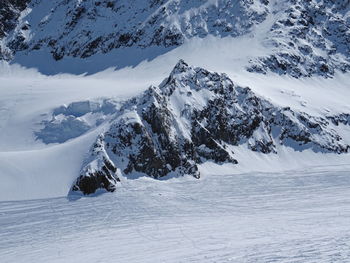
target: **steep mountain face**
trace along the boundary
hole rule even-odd
[[[105,147],[104,137],[100,136],[92,147],[89,158],[84,166],[79,177],[76,181],[72,188],[72,192],[81,192],[87,195],[92,194],[101,189],[111,192],[114,192],[116,189],[116,184],[121,181],[116,175],[117,169],[113,163],[109,158]]]
[[[278,153],[278,145],[290,147],[298,151],[309,149],[318,152],[347,153],[350,146],[337,131],[338,124],[349,125],[350,116],[346,115],[322,117],[314,116],[287,108],[281,108],[254,94],[249,88],[237,86],[224,74],[213,73],[201,68],[190,67],[184,61],[180,61],[169,76],[157,87],[151,87],[141,95],[126,102],[120,109],[116,110],[110,124],[110,128],[99,136],[83,166],[80,176],[72,188],[72,192],[93,193],[98,190],[114,191],[119,180],[118,175],[131,176],[150,176],[154,178],[189,175],[199,178],[198,164],[208,161],[237,164],[234,151],[235,146],[243,145],[252,151],[268,154]]]
[[[35,51],[49,52],[56,61],[67,57],[86,58],[98,54],[108,53],[117,49],[134,47],[142,49],[152,47],[168,50],[181,45],[186,41],[195,37],[203,38],[209,35],[220,37],[235,37],[250,34],[261,39],[261,45],[269,50],[264,56],[251,58],[247,66],[248,71],[263,73],[271,71],[281,74],[289,74],[295,77],[318,75],[328,77],[333,75],[335,70],[350,71],[350,53],[349,49],[350,33],[350,7],[349,0],[338,1],[332,0],[284,0],[280,1],[270,0],[243,0],[239,1],[227,0],[147,0],[126,1],[96,0],[56,1],[32,0],[20,18],[17,10],[10,20],[17,21],[17,26],[13,31],[14,22],[5,30],[12,31],[3,41],[3,56],[10,61],[17,54],[29,54]],[[22,3],[18,10],[25,8]]]

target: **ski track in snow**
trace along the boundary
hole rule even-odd
[[[172,179],[167,181],[157,181],[147,178],[122,181],[123,187],[113,194],[107,194],[94,198],[84,198],[74,201],[70,201],[64,198],[9,202],[0,202],[0,248],[1,262],[178,262],[316,262],[350,262],[350,179],[347,165],[330,169],[326,167],[308,171],[296,171],[274,174],[270,173],[215,176],[206,175],[202,180],[187,178]]]

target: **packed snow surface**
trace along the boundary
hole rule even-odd
[[[62,198],[0,203],[0,254],[2,263],[14,262],[18,263],[43,262],[170,262],[240,262],[259,263],[274,262],[297,263],[326,262],[341,263],[350,262],[350,186],[349,165],[345,166],[319,167],[317,169],[297,170],[284,173],[249,173],[238,175],[203,176],[200,181],[190,177],[159,181],[148,178],[122,181],[123,186],[119,191],[94,198],[83,198],[73,202]]]

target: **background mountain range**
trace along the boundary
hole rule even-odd
[[[103,54],[107,55],[117,51],[132,56],[134,48],[142,49],[143,56],[138,60],[134,58],[128,63],[118,60],[125,60],[125,56],[115,56],[113,61],[104,66],[117,66],[134,65],[147,58],[149,59],[175,48],[194,38],[204,38],[208,36],[222,37],[237,37],[248,34],[252,39],[258,38],[261,46],[265,52],[251,55],[245,66],[249,71],[263,73],[270,71],[295,77],[317,75],[332,76],[336,70],[343,72],[349,71],[350,67],[349,54],[350,29],[349,0],[284,0],[280,1],[270,0],[212,0],[208,1],[198,0],[188,0],[149,1],[143,0],[131,1],[123,0],[118,2],[105,0],[97,1],[88,0],[70,1],[6,1],[1,2],[0,11],[0,57],[6,60],[18,62],[26,66],[35,66],[45,72],[45,66],[37,59],[52,59],[58,61],[67,58],[88,58],[92,60],[97,56]]]

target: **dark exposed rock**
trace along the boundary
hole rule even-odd
[[[110,192],[114,192],[116,189],[116,185],[120,180],[116,174],[117,170],[113,163],[110,159],[106,151],[103,137],[99,137],[96,143],[92,146],[90,159],[88,159],[83,168],[80,175],[74,184],[71,189],[72,192],[80,192],[85,195],[88,195],[96,193],[96,191],[101,190]]]
[[[30,0],[1,0],[0,3],[0,40],[8,35],[17,25],[20,14],[26,7]],[[17,49],[22,48],[27,48],[20,44],[22,40],[19,35],[16,40],[12,41],[12,44],[9,45],[9,48]],[[8,51],[2,49],[2,47],[0,44],[0,59],[9,59]],[[28,25],[24,25],[21,30],[28,30],[29,26]]]
[[[340,124],[349,125],[350,125],[350,114],[348,114],[342,113],[344,114],[340,114],[335,116],[327,116],[327,120],[328,119],[334,124],[337,126]]]
[[[30,0],[2,0],[0,3],[0,39],[5,36],[12,30],[16,27],[16,20],[17,20],[19,16],[21,11],[23,11],[26,7]]]
[[[105,135],[105,139],[109,146],[113,146],[110,150],[121,160],[118,166],[122,168],[125,174],[130,174],[133,172],[143,173],[155,178],[163,177],[172,172],[179,175],[190,174],[196,177],[199,177],[198,169],[195,163],[195,159],[198,159],[191,143],[180,135],[175,128],[176,119],[172,112],[169,110],[167,102],[164,97],[160,94],[158,89],[151,87],[137,103],[134,110],[130,112],[129,107],[124,108],[125,113],[121,115],[120,120],[115,123]]]

